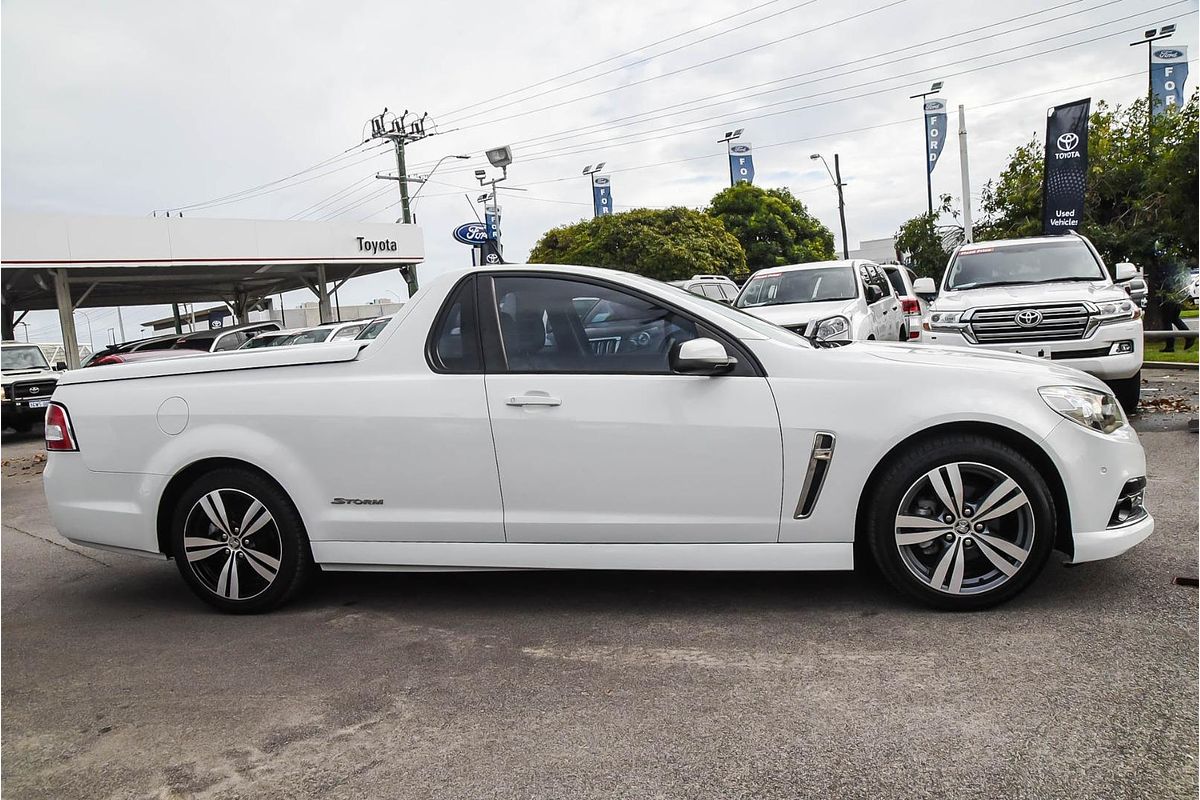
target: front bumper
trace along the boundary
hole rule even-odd
[[[1114,509],[1129,480],[1145,477],[1147,473],[1144,451],[1133,428],[1129,425],[1108,435],[1089,430],[1064,418],[1051,432],[1044,442],[1046,451],[1054,461],[1066,490],[1071,522],[1071,564],[1099,560],[1119,555],[1148,537],[1154,530],[1154,520],[1149,513],[1129,523],[1118,525],[1110,524]]]
[[[1099,326],[1091,336],[1082,339],[1058,340],[1027,343],[1000,343],[978,344],[970,342],[960,331],[923,330],[922,342],[934,345],[962,347],[970,349],[1021,354],[1050,359],[1090,374],[1103,380],[1117,380],[1135,376],[1142,367],[1143,357],[1143,329],[1140,319],[1126,322],[1114,323]],[[1132,342],[1132,351],[1116,354],[1117,347],[1121,342]]]

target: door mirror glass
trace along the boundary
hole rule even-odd
[[[882,299],[883,294],[879,287],[873,284],[866,284],[865,291],[866,299],[868,304],[872,304]]]
[[[1129,280],[1137,277],[1137,269],[1135,265],[1131,263],[1117,263],[1115,269],[1116,282],[1121,282]]]
[[[67,365],[64,361],[60,361],[55,363],[54,369],[57,371],[67,371]]]
[[[916,295],[927,298],[937,296],[937,288],[932,278],[924,277],[920,277],[914,283],[914,291]]]
[[[729,355],[721,343],[710,338],[697,338],[674,345],[670,353],[670,366],[672,371],[680,374],[703,375],[717,375],[727,373],[736,367],[738,361]]]

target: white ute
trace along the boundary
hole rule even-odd
[[[897,589],[934,606],[965,611],[1000,603],[1029,585],[1057,548],[1075,563],[1117,556],[1152,533],[1154,523],[1143,505],[1146,465],[1137,435],[1102,382],[1074,369],[1022,357],[891,343],[818,344],[738,311],[644,277],[593,268],[508,265],[442,274],[411,299],[374,341],[251,350],[77,371],[64,374],[47,414],[45,489],[53,524],[74,543],[175,560],[183,579],[200,598],[227,612],[265,611],[292,596],[317,565],[327,570],[516,568],[726,570],[853,569],[856,539]]]
[[[1109,275],[1098,252],[1086,238],[1074,235],[982,242],[960,246],[951,257],[939,293],[931,278],[918,279],[915,291],[926,297],[936,296],[930,306],[923,340],[928,344],[1023,354],[1060,362],[1105,380],[1127,412],[1133,413],[1139,400],[1143,354],[1142,310]],[[1137,275],[1132,264],[1117,264],[1118,282]]]

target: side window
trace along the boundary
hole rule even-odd
[[[564,278],[522,277],[496,277],[495,286],[502,339],[509,372],[669,374],[668,354],[674,345],[700,336],[696,325],[691,320],[653,302],[616,289]],[[597,298],[585,314],[580,314],[581,298]]]
[[[330,341],[338,341],[354,339],[365,326],[360,325],[351,325],[343,328],[336,332]]]
[[[885,268],[884,271],[888,278],[897,296],[904,296],[907,291],[902,278],[899,268],[893,269],[889,269]]]
[[[240,332],[225,335],[218,339],[214,348],[214,352],[238,349],[246,340],[245,334]]]
[[[430,357],[435,367],[443,371],[459,373],[481,372],[482,366],[477,331],[475,307],[475,281],[473,277],[463,281],[444,306],[435,323],[430,342]]]
[[[721,300],[725,299],[721,287],[715,284],[701,284],[699,287],[705,296],[712,299]]]

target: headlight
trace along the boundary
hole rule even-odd
[[[1104,433],[1111,433],[1127,424],[1127,419],[1115,397],[1108,393],[1077,386],[1051,386],[1039,388],[1039,393],[1048,406],[1061,415],[1085,427]]]
[[[1096,321],[1100,323],[1104,323],[1136,319],[1140,317],[1141,311],[1132,300],[1124,300],[1098,304],[1097,308]]]
[[[7,400],[7,393],[5,387],[0,386],[0,400]]]
[[[962,320],[963,312],[935,312],[930,314],[929,319],[929,329],[937,331],[954,331],[961,330],[963,326]]]
[[[820,320],[813,335],[815,341],[841,341],[850,339],[850,322],[845,316],[835,316]]]

